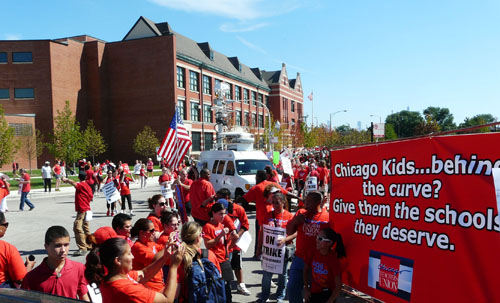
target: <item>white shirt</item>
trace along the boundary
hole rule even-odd
[[[51,178],[52,176],[52,170],[50,166],[44,166],[46,165],[42,166],[41,172],[42,174],[42,178]]]

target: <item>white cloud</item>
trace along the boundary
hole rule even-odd
[[[20,40],[22,39],[22,35],[20,34],[4,34],[4,40]]]
[[[258,46],[250,42],[239,36],[236,36],[237,39],[245,45],[250,48],[259,52],[263,54],[267,54],[267,52],[265,50]]]
[[[225,23],[220,26],[220,30],[224,32],[247,32],[256,30],[264,27],[269,26],[269,23],[264,23],[266,22],[254,24],[249,24],[245,22],[240,22],[239,24],[229,23]]]
[[[220,16],[232,19],[243,20],[251,20],[279,15],[284,14],[297,9],[300,5],[298,0],[283,0],[277,1],[255,0],[149,0],[149,1],[168,8],[189,12],[197,12]]]

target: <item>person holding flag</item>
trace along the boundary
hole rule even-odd
[[[192,142],[188,132],[185,127],[179,114],[177,107],[176,107],[174,115],[164,138],[158,150],[157,155],[165,159],[167,167],[179,167],[180,163],[191,146]]]

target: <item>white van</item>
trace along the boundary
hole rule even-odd
[[[215,192],[222,188],[228,188],[231,192],[231,197],[234,198],[242,195],[255,185],[255,175],[258,170],[264,170],[267,165],[272,166],[272,164],[262,151],[244,151],[222,150],[216,150],[212,151],[205,151],[201,152],[198,164],[198,169],[207,168],[211,171],[211,175],[210,180],[214,187]]]

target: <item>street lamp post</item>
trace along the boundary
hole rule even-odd
[[[379,117],[379,123],[381,123],[381,116],[377,115],[375,115],[371,114],[370,117]]]
[[[330,113],[330,133],[332,130],[332,117],[336,114],[343,112],[347,112],[347,110],[340,110],[333,113]]]

